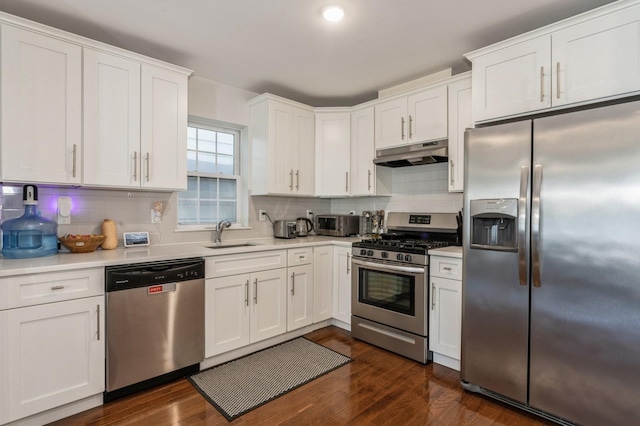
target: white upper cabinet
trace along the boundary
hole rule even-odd
[[[351,162],[350,156],[351,150],[351,115],[349,111],[336,112],[332,111],[320,111],[316,109],[315,118],[316,127],[315,139],[316,187],[315,196],[350,196],[351,188],[350,176]]]
[[[84,48],[84,184],[98,186],[171,190],[186,190],[187,75],[145,64],[120,56]]]
[[[554,24],[465,55],[473,64],[473,121],[480,122],[527,114],[544,110],[578,105],[626,96],[640,90],[640,5],[635,2],[622,1],[613,3]]]
[[[373,161],[375,157],[374,136],[374,107],[370,106],[365,108],[354,110],[351,114],[351,191],[351,195],[375,195],[375,168]]]
[[[555,75],[551,82],[552,88],[552,103],[555,107],[640,90],[640,4],[626,9],[605,15],[553,33],[552,38],[552,51],[551,70]]]
[[[378,149],[426,141],[447,139],[447,85],[441,85],[379,103],[375,105],[375,148]]]
[[[500,117],[535,111],[551,107],[550,93],[549,64],[551,51],[550,36],[544,36],[505,48],[473,60],[473,117],[475,121],[481,121],[496,117]]]
[[[472,113],[472,87],[471,76],[449,84],[449,112],[448,116],[449,128],[448,152],[449,164],[449,173],[448,186],[449,192],[462,192],[464,180],[464,135],[466,128],[473,128]]]
[[[314,111],[310,108],[266,93],[250,101],[251,119],[249,135],[251,146],[251,185],[252,195],[276,194],[281,195],[314,195],[315,185],[315,145],[314,141],[315,127]]]
[[[448,135],[447,118],[447,107],[448,103],[447,92],[447,85],[436,87],[413,94],[408,96],[408,143],[446,139]]]
[[[375,126],[374,121],[375,113],[373,105],[361,108],[355,107],[351,113],[351,196],[389,195],[391,190],[391,169],[386,167],[379,167],[374,165],[373,161],[375,157],[375,141],[374,132]]]
[[[1,147],[2,153],[1,177],[3,181],[32,182],[63,184],[80,184],[82,175],[81,163],[82,149],[82,92],[81,67],[82,53],[81,46],[2,23],[0,30],[1,127]]]
[[[304,108],[293,107],[293,141],[297,144],[297,148],[294,152],[298,154],[294,159],[294,165],[296,166],[295,181],[295,186],[296,192],[300,195],[314,195],[315,185],[315,140],[314,136],[315,120],[313,111],[308,110]]]
[[[188,77],[183,74],[160,68],[151,65],[143,64],[142,69],[141,92],[141,137],[140,154],[141,186],[145,188],[183,190],[187,188],[187,109]]]
[[[0,12],[1,147],[2,166],[0,172],[2,181],[29,182],[83,186],[163,190],[186,190],[187,87],[189,70]]]
[[[84,154],[83,159],[84,171],[83,182],[90,185],[103,186],[139,187],[141,181],[140,158],[140,98],[141,64],[135,61],[92,49],[85,48],[83,61],[84,79],[83,105],[84,109]]]
[[[377,149],[399,145],[407,143],[406,129],[407,111],[407,102],[406,97],[403,97],[379,103],[375,107],[375,148]]]

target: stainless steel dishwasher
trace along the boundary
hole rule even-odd
[[[106,291],[106,390],[104,394],[104,402],[198,371],[204,356],[204,259],[194,258],[173,261],[151,262],[109,267],[105,267]]]

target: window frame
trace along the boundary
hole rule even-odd
[[[190,127],[224,133],[230,133],[234,135],[234,151],[233,155],[234,161],[234,174],[216,173],[210,173],[195,171],[187,171],[187,177],[203,177],[215,179],[224,179],[235,180],[236,184],[235,198],[236,208],[236,221],[232,223],[231,229],[243,228],[243,202],[242,197],[244,193],[242,185],[243,179],[241,173],[241,157],[240,159],[241,147],[242,133],[239,129],[219,123],[213,123],[204,119],[200,120],[192,117],[190,117],[187,124],[188,129]],[[217,223],[180,224],[179,207],[177,207],[176,224],[178,231],[199,231],[212,229]],[[178,193],[176,197],[176,203],[179,204],[180,197]],[[196,200],[200,200],[199,194]],[[186,149],[188,152],[193,150]]]

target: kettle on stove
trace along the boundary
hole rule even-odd
[[[308,236],[309,233],[314,230],[313,222],[307,218],[305,217],[298,217],[296,220],[296,226],[297,236],[300,237],[304,237]]]

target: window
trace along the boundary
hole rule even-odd
[[[190,123],[188,127],[187,160],[187,167],[188,179],[187,190],[178,193],[178,223],[185,226],[198,225],[212,225],[221,220],[228,220],[233,223],[239,222],[238,204],[241,182],[239,174],[239,151],[240,135],[238,131],[199,123]]]

